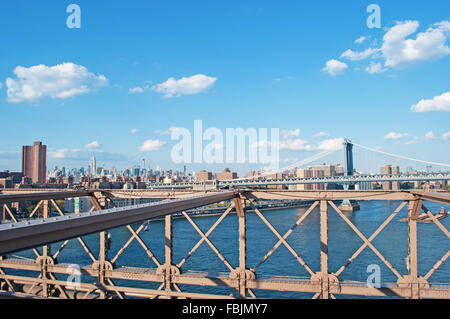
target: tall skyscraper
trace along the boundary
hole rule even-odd
[[[35,142],[33,146],[23,146],[22,161],[22,173],[26,176],[32,179],[34,183],[46,183],[46,151],[47,147],[38,141],[39,142]]]
[[[140,167],[139,165],[135,165],[134,167],[133,165],[132,171],[132,175],[135,176],[140,176]]]
[[[148,173],[147,172],[145,164],[145,159],[142,159],[142,167],[141,174],[139,175],[144,176]]]
[[[90,161],[90,173],[91,177],[96,177],[97,175],[96,159],[94,155],[93,155]]]

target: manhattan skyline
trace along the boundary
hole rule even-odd
[[[206,128],[279,128],[281,133],[280,157],[288,162],[309,157],[345,138],[383,151],[446,164],[450,155],[450,129],[448,125],[450,106],[449,67],[450,5],[447,0],[428,3],[376,1],[381,10],[381,28],[368,28],[366,21],[370,14],[366,9],[371,2],[351,2],[345,5],[328,1],[302,2],[289,1],[282,4],[267,1],[237,2],[132,2],[76,1],[81,9],[81,29],[67,28],[67,3],[17,1],[1,5],[0,22],[5,50],[0,50],[0,103],[4,132],[0,138],[0,170],[20,171],[21,146],[40,140],[47,145],[47,166],[86,167],[94,153],[98,163],[124,168],[138,164],[145,158],[148,166],[181,170],[184,165],[171,163],[170,153],[175,142],[170,140],[170,132],[179,127],[192,130],[194,120],[202,120]],[[228,166],[242,173],[258,166],[208,165],[187,165],[191,171],[204,169],[218,171]]]

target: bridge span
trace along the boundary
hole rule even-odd
[[[0,204],[7,211],[9,220],[0,227],[0,295],[52,298],[125,298],[129,297],[150,298],[258,298],[258,291],[278,291],[307,293],[312,297],[325,299],[348,295],[380,297],[427,298],[450,298],[450,283],[432,282],[432,276],[446,261],[450,255],[450,249],[429,269],[421,270],[418,252],[419,243],[418,230],[421,226],[417,219],[421,211],[428,215],[435,226],[434,231],[443,233],[448,241],[450,233],[425,205],[428,201],[450,206],[450,194],[446,192],[390,191],[286,191],[256,190],[194,191],[161,191],[143,190],[133,191],[111,190],[60,191],[29,192],[19,191],[0,192]],[[363,234],[351,217],[341,211],[337,203],[344,200],[371,201],[389,201],[395,203],[395,208],[370,237]],[[407,269],[400,269],[376,248],[374,241],[393,219],[406,213],[409,230],[405,239],[400,233],[396,241],[406,240],[408,246]],[[331,269],[329,259],[329,230],[336,225],[329,224],[329,215],[335,213],[362,241],[361,246],[339,268]],[[374,253],[379,262],[383,263],[396,278],[395,282],[385,282],[375,287],[360,281],[342,279],[342,274],[366,249]],[[309,206],[286,233],[280,233],[278,229],[256,205],[258,200],[294,200],[305,200]],[[307,238],[320,241],[320,264],[318,268],[312,266],[288,239],[291,234],[302,225],[308,217],[316,215],[320,223],[318,238],[312,234]],[[250,208],[254,214],[277,239],[276,244],[256,263],[249,263],[247,230],[250,226],[248,217]],[[275,252],[282,246],[287,249],[297,262],[297,266],[308,274],[304,277],[280,276],[264,274],[260,267],[270,258],[276,258]],[[193,232],[201,238],[181,260],[174,260],[174,214],[181,214],[192,227]],[[236,213],[229,218],[237,218],[237,228],[228,236],[237,238],[237,261],[233,262],[213,242],[211,235],[230,213]],[[213,256],[217,256],[228,272],[186,270],[187,261],[203,243],[208,245]],[[164,257],[157,256],[142,238],[148,220],[156,217],[164,217]],[[74,273],[73,264],[59,263],[59,259],[70,241],[79,242],[80,248],[89,256],[91,263],[79,266],[79,274],[83,280],[75,284],[69,279]],[[203,231],[186,211],[214,203],[222,203],[225,209],[208,231]],[[66,214],[58,206],[54,200],[69,197],[89,197],[93,205],[93,210],[80,214]],[[134,243],[154,266],[126,266],[128,259],[118,264],[118,258]],[[11,203],[29,200],[40,202],[26,220],[18,220],[11,208]],[[120,197],[159,198],[164,200],[146,204],[120,208],[114,207],[114,196]],[[129,239],[111,255],[111,230],[120,227],[129,233]],[[226,294],[199,292],[194,287],[226,288],[232,291]],[[90,234],[98,234],[98,250],[93,249],[82,237]],[[16,255],[28,248],[35,258],[25,258]],[[156,288],[149,288],[149,283],[156,284]],[[41,216],[36,218],[37,210],[41,210]],[[53,210],[58,216],[51,215]]]
[[[275,186],[284,185],[288,186],[292,185],[311,184],[333,184],[350,185],[358,183],[371,182],[411,182],[420,181],[424,182],[429,181],[450,181],[450,171],[443,173],[430,173],[408,174],[393,174],[365,175],[350,175],[309,178],[292,178],[274,179],[270,178],[252,179],[219,180],[215,181],[182,183],[148,183],[147,186],[150,189],[182,189],[215,188],[219,189],[241,187],[252,187]]]

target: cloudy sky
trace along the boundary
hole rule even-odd
[[[20,147],[41,139],[48,147],[48,166],[87,167],[90,155],[96,154],[99,164],[121,168],[138,164],[144,158],[151,167],[181,168],[171,162],[171,133],[178,128],[193,129],[194,120],[202,120],[204,128],[215,127],[225,132],[225,128],[279,128],[281,157],[287,163],[311,156],[316,152],[335,148],[345,136],[360,144],[397,154],[443,163],[450,163],[450,40],[450,2],[446,0],[422,1],[376,1],[381,9],[381,28],[367,28],[367,1],[299,1],[100,1],[18,1],[3,1],[0,5],[0,25],[2,44],[0,52],[0,103],[2,130],[0,137],[0,169],[20,170]],[[67,5],[75,2],[81,9],[81,29],[67,28]],[[249,165],[235,168],[241,172],[248,169]]]

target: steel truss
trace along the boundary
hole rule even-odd
[[[417,218],[422,210],[427,214],[435,225],[450,240],[450,232],[423,204],[424,200],[450,204],[450,198],[445,192],[440,194],[409,192],[377,192],[339,191],[333,192],[248,191],[220,192],[160,203],[127,208],[120,211],[122,225],[128,229],[131,235],[114,256],[109,256],[110,236],[107,225],[98,227],[93,210],[85,216],[77,216],[84,221],[71,234],[63,236],[59,233],[49,236],[41,250],[33,246],[34,261],[0,256],[0,293],[21,296],[39,296],[45,298],[60,298],[71,299],[98,298],[102,299],[135,297],[146,298],[257,298],[255,290],[268,290],[309,293],[315,298],[335,298],[340,295],[354,295],[379,297],[392,296],[415,299],[422,298],[450,298],[450,284],[434,284],[428,280],[450,256],[450,249],[423,277],[419,273]],[[366,237],[337,206],[334,201],[341,199],[358,200],[394,200],[402,202],[370,237]],[[406,205],[408,209],[408,275],[402,275],[372,243]],[[37,224],[27,225],[18,221],[8,205],[12,200],[4,200],[3,208],[12,223],[0,227],[0,252],[19,250],[21,244],[23,249],[29,247],[10,233],[20,228],[20,234],[25,234],[34,227],[49,232],[40,224],[47,224],[52,206],[63,219],[54,222],[53,228],[62,227],[68,216],[63,213],[49,193],[45,193],[37,206],[30,214],[31,219],[40,208],[43,215]],[[328,237],[328,216],[330,208],[353,230],[363,243],[335,273],[329,271]],[[341,275],[368,247],[398,279],[396,283],[385,283],[380,287],[370,287],[364,282],[350,282],[340,279]],[[312,200],[312,204],[285,234],[281,234],[256,206],[254,202],[261,199],[301,199]],[[320,269],[316,270],[309,266],[302,257],[287,240],[297,227],[314,213],[320,214]],[[276,237],[278,241],[255,266],[249,266],[247,260],[247,215],[246,208],[251,209]],[[283,244],[310,276],[303,278],[285,277],[265,278],[256,272]],[[238,264],[233,265],[211,240],[210,236],[227,216],[233,212],[237,213],[238,227],[236,234],[238,238]],[[179,262],[173,260],[173,215],[179,211],[201,238]],[[70,265],[58,263],[58,259],[71,239],[77,241],[93,263],[80,268],[81,275],[92,279],[90,283],[80,282],[77,286],[68,280],[56,279],[74,273]],[[205,243],[228,269],[227,273],[216,275],[183,269],[186,261],[194,255],[200,246]],[[156,216],[164,216],[164,261],[159,260],[140,236],[146,225],[146,219]],[[185,211],[191,208],[224,201],[229,205],[205,233]],[[156,268],[144,268],[116,266],[118,259],[135,240]],[[95,210],[103,213],[104,218],[114,219],[118,210],[114,206],[110,192],[86,192],[79,196],[89,196]],[[198,293],[181,289],[181,286],[196,286],[221,287],[231,288],[232,292],[228,295]],[[99,234],[99,253],[95,255],[81,236],[94,231]],[[115,284],[119,280],[138,283],[156,283],[159,288],[149,289]],[[34,272],[36,277],[17,274],[17,270]],[[62,242],[54,253],[50,245],[54,242]],[[128,222],[142,222],[135,231]],[[3,239],[9,236],[14,243],[6,245]],[[62,194],[55,191],[55,198],[61,198]],[[32,193],[33,199],[39,198],[38,193]],[[21,194],[19,199],[27,199],[26,194]]]

